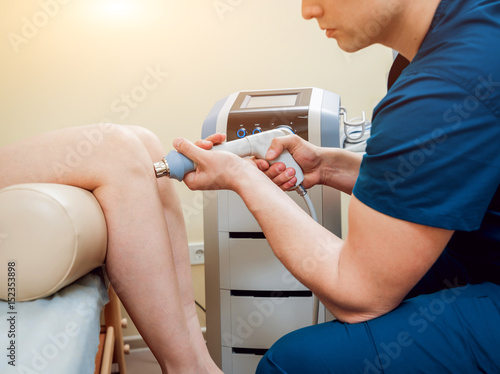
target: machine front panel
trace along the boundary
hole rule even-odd
[[[228,117],[227,128],[227,141],[243,138],[256,133],[273,129],[280,126],[288,126],[297,134],[308,141],[308,113],[312,89],[310,88],[303,89],[260,91],[244,91],[239,93],[232,106]]]

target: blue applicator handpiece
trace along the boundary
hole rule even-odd
[[[244,138],[220,144],[212,148],[213,151],[227,151],[235,154],[241,157],[254,156],[258,158],[264,159],[273,139],[277,137],[293,134],[292,130],[287,127],[280,127],[278,128],[248,136]],[[195,170],[196,166],[192,160],[172,149],[161,161],[154,164],[154,166],[157,178],[166,177],[182,181],[186,174]],[[295,168],[297,181],[295,187],[298,187],[302,182],[304,178],[303,173],[300,167],[295,161],[289,152],[285,150],[281,153],[279,157],[269,162],[273,164],[277,162],[282,162],[288,167]]]

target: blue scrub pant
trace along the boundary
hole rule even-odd
[[[494,283],[485,283],[445,289],[429,294],[417,296],[403,301],[401,305],[390,313],[364,323],[350,324],[334,321],[304,328],[284,336],[272,346],[261,360],[257,369],[257,374],[282,373],[312,374],[321,373],[357,373],[369,374],[392,373],[423,373],[427,374],[444,373],[500,373],[500,286]]]

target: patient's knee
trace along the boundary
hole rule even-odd
[[[107,173],[114,176],[117,174],[125,176],[132,174],[149,175],[154,178],[153,168],[149,154],[144,144],[129,126],[115,124],[95,125],[86,126],[83,130],[84,136],[96,145],[96,160],[98,168],[102,168]]]
[[[151,154],[155,154],[155,157],[158,157],[157,152],[160,152],[161,156],[163,156],[164,150],[161,142],[157,135],[148,129],[138,126],[125,126],[130,130],[137,136],[146,148]]]

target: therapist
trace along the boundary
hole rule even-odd
[[[343,241],[315,222],[279,188],[286,190],[295,183],[294,172],[278,162],[271,167],[263,160],[255,164],[228,153],[205,151],[225,138],[218,134],[194,145],[179,138],[174,143],[176,149],[196,162],[198,168],[183,179],[190,189],[230,189],[239,194],[259,223],[275,254],[296,278],[314,292],[338,320],[298,330],[283,337],[269,350],[259,364],[257,373],[500,373],[500,0],[303,0],[302,11],[304,18],[317,20],[321,29],[345,51],[353,52],[377,43],[393,48],[410,63],[374,111],[371,135],[363,158],[346,150],[319,148],[295,136],[275,139],[266,157],[271,160],[287,148],[304,171],[306,189],[320,183],[350,194],[348,237]]]

